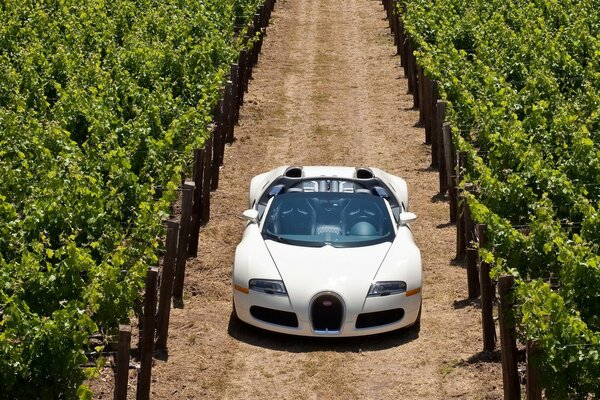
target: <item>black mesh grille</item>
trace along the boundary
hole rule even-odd
[[[340,331],[343,320],[344,308],[340,299],[333,295],[328,294],[317,297],[312,304],[311,314],[312,326],[314,331]]]
[[[249,311],[254,318],[270,323],[290,327],[298,327],[298,322],[297,317],[295,313],[283,311],[272,309],[256,306],[252,306]]]
[[[387,310],[378,312],[368,313],[359,314],[356,323],[356,329],[374,327],[393,323],[398,321],[402,319],[404,315],[404,311],[401,307],[397,309]]]

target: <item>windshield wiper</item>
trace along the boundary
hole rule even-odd
[[[282,236],[276,235],[269,233],[264,233],[265,239],[270,239],[282,243],[292,245],[310,247],[322,247],[326,245],[326,243],[320,242],[314,242],[298,240],[283,238]]]
[[[286,244],[293,244],[291,241],[280,236],[272,234],[265,234],[265,239],[269,239]]]

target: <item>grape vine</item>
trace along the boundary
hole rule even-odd
[[[147,265],[156,265],[166,208],[175,198],[180,171],[187,169],[194,148],[201,147],[209,132],[215,106],[221,95],[228,68],[242,47],[236,27],[248,25],[261,0],[151,1],[54,0],[41,2],[6,0],[0,3],[0,198],[0,399],[89,397],[89,390],[82,383],[90,371],[82,369],[90,333],[109,332],[130,316],[139,297]]]
[[[429,76],[439,82],[441,95],[449,102],[449,119],[454,128],[453,135],[458,148],[468,154],[464,181],[474,183],[477,190],[468,200],[474,220],[488,224],[489,248],[479,250],[487,261],[495,264],[494,274],[510,273],[518,277],[516,321],[520,339],[537,341],[542,351],[540,365],[548,398],[583,398],[600,395],[600,174],[600,16],[597,1],[550,0],[516,1],[410,0],[399,3],[405,27],[415,45],[418,62]],[[559,281],[559,289],[549,287],[549,281]]]

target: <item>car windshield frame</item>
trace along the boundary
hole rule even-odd
[[[264,239],[295,246],[310,247],[322,247],[328,245],[338,248],[371,246],[387,242],[393,242],[396,236],[396,225],[388,203],[384,198],[372,194],[358,193],[328,192],[287,192],[273,197],[261,221],[261,233]]]

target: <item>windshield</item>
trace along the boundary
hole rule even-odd
[[[357,193],[308,193],[303,192],[282,194],[274,197],[263,226],[263,238],[289,244],[303,246],[319,246],[330,245],[336,247],[356,247],[373,245],[393,241],[395,235],[391,218],[384,200],[371,194]]]

